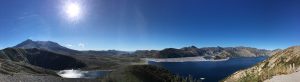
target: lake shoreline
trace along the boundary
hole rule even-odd
[[[101,77],[103,77],[107,74],[108,74],[114,70],[92,70],[88,71],[78,70],[69,69],[71,70],[61,70],[57,72],[58,75],[63,78],[82,78],[89,79],[93,79]]]
[[[174,58],[143,58],[142,60],[149,62],[149,61],[154,62],[191,62],[206,61],[226,61],[230,59],[229,57],[228,57],[224,59],[205,59],[204,56],[198,56],[196,57],[188,57]]]
[[[239,70],[245,69],[250,67],[266,59],[268,57],[240,57],[236,58],[230,58],[229,60],[225,61],[206,61],[188,62],[149,62],[148,61],[149,65],[153,65],[158,66],[164,68],[168,70],[174,74],[179,75],[183,77],[187,77],[192,76],[195,78],[206,78],[201,82],[217,82],[225,78]]]

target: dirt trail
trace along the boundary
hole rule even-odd
[[[297,72],[285,75],[283,75],[273,76],[272,78],[265,81],[263,82],[299,82],[300,80],[299,76],[300,78],[300,71]]]

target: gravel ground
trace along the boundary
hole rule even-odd
[[[6,75],[0,74],[0,82],[100,82],[99,80],[93,79],[69,79],[52,76],[42,75]]]
[[[285,75],[280,75],[272,77],[272,78],[265,81],[263,82],[299,82],[300,80],[299,76],[300,78],[300,72],[299,71],[297,72]]]

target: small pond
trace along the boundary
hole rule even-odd
[[[96,78],[100,78],[105,76],[111,72],[111,70],[96,70],[88,71],[76,70],[70,69],[72,70],[62,70],[56,73],[58,74],[58,75],[64,78],[92,78],[90,79]]]

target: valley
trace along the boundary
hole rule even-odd
[[[0,0],[0,82],[300,82],[300,41],[299,37],[300,33],[300,0]]]
[[[280,54],[283,50],[268,50],[245,47],[212,47],[198,48],[194,46],[181,48],[181,49],[168,48],[163,50],[138,50],[134,52],[119,51],[115,50],[101,51],[80,51],[71,49],[61,46],[55,42],[47,41],[38,41],[26,40],[17,46],[1,50],[0,57],[2,62],[0,71],[7,79],[12,80],[11,77],[4,75],[11,75],[19,77],[13,80],[17,80],[26,79],[23,81],[32,81],[31,77],[38,79],[53,79],[53,81],[62,82],[70,82],[76,79],[80,82],[85,81],[108,81],[119,82],[121,78],[124,82],[157,81],[157,82],[164,81],[170,81],[179,82],[187,80],[186,78],[192,79],[195,81],[212,82],[218,81],[218,79],[212,80],[212,78],[219,78],[219,81],[235,71],[247,68],[261,61],[260,57],[266,58],[270,56],[274,53]],[[174,71],[174,67],[168,67],[168,63],[191,63],[201,66],[202,63],[205,66],[213,66],[208,68],[201,67],[202,70],[194,70],[200,74],[189,73],[194,77],[190,77],[183,72],[178,71]],[[225,75],[217,76],[209,76],[206,74],[215,74],[219,73],[217,68],[223,68],[221,69],[227,73],[221,73]],[[247,62],[249,58],[260,58],[255,62]],[[167,75],[160,76],[166,78],[162,79],[157,77],[162,73]],[[225,67],[213,67],[218,64],[222,65]],[[101,72],[101,70],[111,70],[107,72]],[[188,65],[188,67],[196,66],[194,65]],[[226,71],[224,68],[231,68]],[[23,77],[23,75],[28,75],[30,76]],[[158,74],[150,74],[153,72]],[[183,64],[178,66],[184,66]],[[208,70],[210,69],[216,69],[214,70]],[[185,69],[186,70],[192,70],[190,69]],[[240,62],[239,64],[235,62]],[[245,63],[241,62],[245,61]]]

